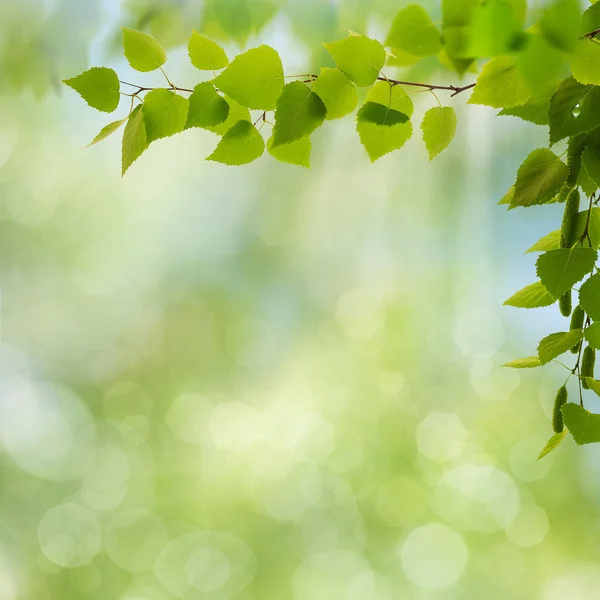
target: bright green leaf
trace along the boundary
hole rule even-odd
[[[118,77],[115,71],[111,69],[102,67],[94,67],[75,77],[64,81],[64,83],[78,92],[83,99],[92,107],[103,112],[113,112],[118,107],[120,99],[120,85]]]
[[[321,126],[325,119],[327,109],[321,98],[304,83],[299,81],[286,84],[277,102],[275,114],[275,125],[273,129],[273,147],[293,142],[311,134],[316,129]]]
[[[589,248],[576,248],[571,248],[551,250],[541,255],[536,261],[537,275],[553,297],[557,299],[579,281],[592,271],[597,257],[596,251]]]
[[[345,39],[323,44],[333,58],[337,66],[345,75],[359,86],[368,86],[374,83],[379,76],[380,71],[385,64],[386,56],[385,50],[379,42],[366,36],[352,34]]]
[[[498,205],[510,205],[514,198],[515,186],[516,185],[512,185],[506,193],[501,199],[498,203]]]
[[[550,250],[554,250],[560,248],[560,230],[555,230],[543,237],[530,247],[525,253],[536,252],[545,252]]]
[[[456,129],[457,121],[455,110],[451,107],[435,107],[430,109],[425,114],[421,126],[424,141],[428,151],[430,160],[436,156],[450,144],[454,137]]]
[[[542,148],[532,151],[519,168],[515,188],[515,193],[509,208],[519,206],[529,206],[542,204],[550,202],[565,182],[569,172],[568,167],[549,149]]]
[[[527,286],[514,294],[504,302],[504,305],[520,308],[535,308],[547,306],[554,304],[555,300],[542,283],[539,281]]]
[[[585,380],[588,386],[588,388],[595,392],[599,397],[600,395],[600,381],[596,380],[591,377],[586,377]]]
[[[251,121],[251,116],[248,108],[239,104],[234,100],[225,96],[224,99],[227,103],[229,107],[228,116],[224,122],[214,126],[208,126],[205,128],[217,134],[222,136],[233,127],[233,125],[242,120]]]
[[[279,55],[272,47],[261,45],[237,56],[220,75],[213,80],[215,86],[242,105],[252,109],[273,110],[284,86],[283,69]]]
[[[133,29],[123,28],[123,35],[124,53],[131,67],[136,70],[142,72],[149,72],[160,68],[167,60],[166,53],[164,49],[155,38],[142,32]]]
[[[587,327],[585,331],[585,337],[589,344],[591,346],[596,349],[600,349],[600,322],[596,322]]]
[[[600,186],[600,146],[595,144],[591,145],[588,145],[585,149],[582,156],[582,164],[585,169],[587,174],[597,186]]]
[[[600,85],[600,45],[592,40],[586,39],[581,39],[576,42],[575,48],[570,57],[571,70],[574,78],[582,84]]]
[[[229,165],[241,165],[249,163],[260,157],[264,152],[265,145],[262,137],[253,124],[245,120],[239,120],[223,137],[215,150],[207,159]]]
[[[158,139],[168,137],[184,130],[187,120],[189,103],[187,99],[180,96],[171,91],[164,89],[159,89],[149,92],[145,98],[142,106],[148,144]]]
[[[507,56],[500,56],[492,59],[485,64],[477,80],[476,85],[468,103],[473,104],[481,104],[499,108],[505,108],[524,104],[530,97],[530,91],[518,68],[514,58]]]
[[[225,122],[228,118],[230,109],[229,105],[225,99],[217,93],[213,85],[206,82],[197,85],[189,99],[189,109],[185,128],[198,127],[204,128],[214,126]]]
[[[583,338],[583,333],[581,329],[575,329],[568,332],[553,333],[540,341],[538,348],[538,354],[541,364],[543,365],[571,349],[574,346]]]
[[[96,144],[102,141],[118,130],[123,124],[127,122],[128,118],[127,118],[111,123],[104,127],[100,132],[94,139],[86,148]]]
[[[556,433],[551,437],[538,456],[538,460],[539,460],[548,454],[561,444],[567,434],[567,429],[563,429],[560,433]]]
[[[228,58],[224,50],[214,41],[194,30],[188,44],[188,54],[193,65],[200,70],[219,70],[225,68],[229,62]]]
[[[122,147],[122,174],[124,175],[129,168],[142,153],[147,149],[148,145],[142,109],[141,105],[134,109],[128,119],[123,138]]]
[[[586,410],[578,404],[572,403],[567,403],[562,408],[564,422],[577,444],[581,445],[589,443],[600,442],[600,415],[593,414]]]
[[[268,152],[279,161],[305,167],[310,169],[311,141],[309,137],[305,137],[293,142],[279,146],[273,147],[273,136],[267,142]]]
[[[319,77],[313,82],[312,89],[321,99],[327,108],[326,120],[338,119],[352,112],[356,106],[358,99],[358,95],[354,85],[339,69],[329,68],[321,68]]]
[[[436,55],[442,49],[441,35],[433,23],[427,11],[421,5],[411,4],[399,11],[394,20],[386,40],[386,46],[390,46],[418,56]]]
[[[513,116],[538,125],[547,125],[549,121],[548,117],[550,101],[550,91],[547,94],[532,98],[524,104],[503,109],[498,114],[501,116]]]
[[[516,368],[533,368],[541,366],[540,360],[538,356],[532,356],[534,357],[529,357],[518,359],[513,360],[506,363],[501,366],[507,367]]]
[[[596,322],[600,322],[600,274],[596,273],[590,277],[587,281],[582,284],[579,291],[579,302],[584,311]]]

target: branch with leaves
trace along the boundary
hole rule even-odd
[[[357,134],[372,162],[402,147],[412,135],[413,101],[415,91],[431,92],[438,105],[426,111],[420,129],[431,160],[452,142],[458,122],[452,106],[443,106],[435,92],[450,92],[450,97],[472,90],[468,103],[500,109],[499,116],[512,116],[549,128],[549,147],[533,150],[520,166],[515,183],[500,202],[510,209],[564,202],[563,225],[534,244],[528,252],[542,252],[536,263],[538,280],[510,297],[504,304],[527,309],[558,304],[560,312],[570,319],[568,330],[549,334],[539,344],[536,356],[512,361],[505,366],[527,369],[557,362],[569,372],[555,399],[552,423],[555,433],[539,456],[544,456],[563,440],[568,429],[577,443],[600,442],[600,417],[584,410],[584,389],[600,394],[600,381],[594,378],[595,353],[600,347],[600,271],[596,265],[600,239],[600,208],[596,207],[600,177],[600,2],[581,13],[578,0],[554,0],[527,16],[524,3],[498,0],[472,4],[463,0],[442,0],[441,31],[423,7],[411,4],[398,12],[384,43],[354,32],[344,39],[324,44],[332,60],[317,73],[285,76],[278,52],[265,44],[243,52],[230,61],[222,47],[195,30],[187,44],[191,63],[208,77],[191,89],[174,84],[165,72],[166,52],[157,40],[141,31],[123,29],[124,54],[132,68],[142,73],[161,70],[167,86],[158,89],[120,80],[115,70],[99,66],[65,82],[97,110],[115,112],[122,97],[130,98],[129,115],[106,126],[91,144],[98,143],[125,125],[121,154],[123,175],[153,142],[188,129],[204,128],[221,137],[209,160],[237,166],[253,162],[266,152],[279,161],[310,167],[311,134],[329,120],[339,119],[356,112]],[[475,68],[479,58],[487,58],[475,82],[462,85],[435,84],[387,77],[383,67],[400,67],[435,58],[441,66],[461,76]],[[572,378],[578,385],[578,401],[569,403],[567,385]],[[576,357],[572,368],[557,359],[570,350]],[[559,156],[550,148],[558,143],[567,147]],[[572,301],[574,286],[581,283],[575,308]],[[581,194],[587,198],[587,208],[580,212]],[[366,90],[359,109],[359,87]],[[526,18],[535,25],[525,30]]]

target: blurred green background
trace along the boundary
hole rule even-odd
[[[124,24],[151,32],[170,48],[168,72],[181,86],[198,82],[182,45],[195,27],[220,40],[231,55],[250,45],[269,43],[281,53],[287,73],[326,61],[319,44],[343,36],[348,28],[381,37],[401,4],[387,0],[162,0],[0,0],[0,600],[170,600],[261,600],[598,599],[600,580],[598,561],[600,466],[596,447],[575,448],[571,439],[539,463],[535,458],[551,433],[548,413],[564,372],[556,364],[534,373],[499,368],[505,360],[533,354],[541,336],[564,327],[555,307],[530,312],[501,307],[503,299],[535,279],[533,255],[522,252],[560,222],[560,206],[508,212],[495,204],[514,180],[517,166],[534,147],[546,144],[546,131],[465,103],[467,95],[440,98],[459,110],[458,139],[430,165],[418,129],[406,147],[371,166],[349,118],[329,124],[314,135],[311,172],[263,158],[251,166],[231,168],[203,161],[217,141],[211,132],[194,130],[154,144],[121,180],[118,136],[81,152],[107,120],[59,83],[92,65],[112,65],[125,80],[160,82],[132,72],[119,53],[119,27]],[[448,79],[426,60],[409,74],[427,81]],[[436,103],[430,93],[413,94],[419,115]]]

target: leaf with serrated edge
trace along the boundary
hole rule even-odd
[[[546,364],[555,358],[566,352],[583,339],[583,331],[580,329],[575,329],[568,332],[553,333],[541,340],[538,347],[538,356],[542,365]]]
[[[188,100],[168,90],[159,89],[149,92],[145,98],[142,106],[148,144],[158,139],[168,137],[184,130],[187,120],[189,104]]]
[[[142,105],[136,107],[129,117],[124,133],[122,147],[122,174],[124,175],[129,168],[139,157],[147,149],[148,145],[143,116],[142,109]]]
[[[589,248],[569,248],[548,251],[537,258],[536,269],[538,277],[553,297],[557,299],[579,281],[592,271],[597,257],[596,251]]]
[[[193,66],[200,70],[219,70],[225,68],[229,61],[227,55],[221,46],[212,40],[194,30],[188,44],[188,53]]]
[[[142,72],[149,72],[159,69],[165,63],[167,59],[165,50],[156,39],[146,33],[123,27],[123,34],[124,53],[131,67],[136,70]]]
[[[584,311],[595,321],[600,322],[600,273],[596,273],[583,283],[579,291],[579,302]]]
[[[294,142],[274,147],[273,146],[273,138],[271,137],[267,143],[268,152],[278,161],[308,168],[310,167],[311,142],[309,137],[304,137]]]
[[[591,377],[586,377],[585,379],[588,385],[589,389],[590,389],[595,392],[599,397],[600,395],[600,381],[596,380]]]
[[[600,442],[600,415],[590,413],[578,404],[572,403],[567,403],[561,408],[563,415],[565,424],[578,445],[590,443]]]
[[[262,137],[253,124],[245,120],[240,120],[225,134],[214,151],[207,159],[229,165],[238,165],[247,164],[254,161],[264,153],[265,145]]]
[[[555,300],[542,283],[539,281],[525,287],[514,294],[504,302],[504,305],[520,308],[524,308],[528,309],[548,306],[554,303]]]
[[[507,362],[501,366],[507,367],[516,368],[533,368],[541,366],[540,360],[538,356],[532,356],[534,357],[529,357],[517,359]]]
[[[225,122],[229,115],[230,107],[226,100],[221,96],[217,92],[212,84],[205,82],[197,85],[189,99],[189,108],[185,128],[198,127],[205,128],[217,125]]]
[[[457,121],[455,110],[451,107],[441,107],[430,108],[425,114],[421,124],[421,128],[423,133],[423,138],[427,148],[430,161],[447,147],[451,142],[455,136]]]
[[[549,233],[543,237],[530,247],[525,253],[538,252],[544,252],[560,248],[560,230],[556,230]]]
[[[319,77],[313,82],[312,87],[313,91],[321,98],[327,109],[326,120],[338,119],[352,112],[356,106],[358,101],[358,96],[355,85],[340,71],[334,68],[321,68]]]
[[[377,79],[386,59],[386,51],[378,41],[362,35],[351,35],[339,41],[323,44],[331,55],[337,66],[345,75],[359,86],[368,86],[374,83]]]
[[[567,434],[568,429],[564,429],[560,433],[556,433],[551,437],[538,456],[538,461],[556,448],[563,441]]]
[[[497,108],[507,108],[523,104],[529,100],[530,94],[529,88],[520,73],[515,59],[510,56],[498,56],[488,61],[483,67],[468,103],[473,104],[481,104]]]
[[[590,325],[586,328],[585,333],[585,338],[588,342],[590,346],[596,349],[600,349],[600,322],[597,322]]]
[[[113,112],[118,107],[120,99],[120,84],[118,76],[114,70],[103,67],[94,67],[75,77],[62,81],[64,83],[79,93],[82,98],[93,108],[108,113]]]
[[[105,126],[89,145],[84,148],[88,148],[102,141],[118,130],[123,124],[127,122],[128,118],[126,118],[121,120],[113,122]]]

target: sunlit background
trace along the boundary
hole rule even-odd
[[[182,47],[194,27],[218,39],[231,55],[258,43],[269,43],[281,53],[287,74],[326,62],[320,43],[342,37],[349,28],[382,38],[400,3],[389,0],[122,0],[0,0],[0,600],[194,600],[597,599],[599,594],[600,466],[597,447],[576,448],[571,439],[539,463],[535,458],[552,433],[549,418],[555,391],[565,377],[557,364],[535,372],[499,368],[506,360],[534,354],[539,338],[565,327],[555,307],[530,312],[502,307],[502,300],[535,279],[535,255],[522,252],[560,222],[560,206],[508,211],[495,205],[514,180],[517,167],[531,150],[546,143],[547,131],[466,103],[469,94],[439,98],[459,111],[458,133],[450,148],[430,164],[418,128],[407,146],[371,165],[349,118],[328,124],[313,136],[312,171],[281,164],[267,157],[239,169],[205,162],[218,138],[198,128],[154,144],[121,180],[118,135],[88,150],[80,151],[111,118],[92,110],[59,81],[95,64],[114,67],[125,80],[161,85],[159,76],[133,73],[120,54],[119,26],[148,30],[169,48],[168,74],[183,87],[200,81]],[[452,82],[432,61],[407,70],[406,78]],[[417,116],[437,103],[430,93],[413,93]]]

